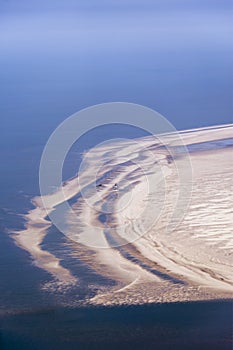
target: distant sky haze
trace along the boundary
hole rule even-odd
[[[26,122],[49,117],[55,124],[81,108],[104,102],[121,101],[138,103],[155,109],[169,119],[179,129],[232,122],[232,51],[232,3],[227,0],[109,0],[91,1],[59,0],[55,1],[15,0],[0,0],[0,28],[1,116],[12,121],[12,104],[16,106],[19,117]]]

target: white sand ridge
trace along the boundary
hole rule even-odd
[[[41,249],[41,244],[51,223],[45,218],[63,201],[73,198],[83,190],[84,198],[80,196],[65,217],[69,227],[65,235],[75,243],[75,249],[80,250],[86,245],[96,253],[94,258],[85,261],[99,273],[112,278],[118,282],[118,286],[114,288],[114,294],[119,293],[119,304],[125,301],[130,293],[131,303],[139,300],[156,301],[161,291],[169,290],[172,299],[171,286],[183,292],[178,292],[180,301],[191,287],[198,291],[199,298],[205,298],[209,290],[218,296],[231,296],[233,292],[232,275],[233,220],[232,207],[233,164],[231,147],[223,147],[217,150],[195,151],[189,155],[192,166],[193,174],[191,180],[185,172],[186,155],[173,153],[180,144],[190,146],[195,144],[232,138],[233,126],[228,125],[185,131],[180,133],[182,141],[174,134],[143,138],[135,142],[131,140],[96,148],[86,154],[86,168],[76,177],[68,181],[53,193],[43,197],[38,197],[33,200],[36,208],[26,215],[27,223],[25,230],[18,232],[15,236],[17,243],[32,255],[38,266],[48,271],[57,279],[66,283],[76,283],[77,279],[72,275],[68,269],[61,266],[59,259],[52,254]],[[97,297],[92,302],[113,303],[111,292]],[[190,181],[192,192],[191,198],[185,198],[187,188],[182,192],[179,187],[188,185],[180,180]],[[140,293],[141,285],[153,283],[153,293]],[[172,224],[179,215],[176,203],[185,211],[178,226]],[[103,187],[97,191],[93,179],[93,173],[102,181]],[[119,185],[119,191],[114,194],[113,189],[114,182]],[[197,297],[197,293],[188,293],[190,299]],[[182,180],[179,171],[184,168]],[[182,198],[178,199],[181,192]]]

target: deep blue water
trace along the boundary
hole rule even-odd
[[[8,150],[4,153],[9,176],[2,180],[4,184],[1,199],[2,204],[0,244],[1,248],[0,265],[0,349],[62,349],[129,349],[212,349],[231,349],[232,329],[232,302],[223,301],[183,303],[158,305],[106,308],[102,307],[92,308],[80,306],[85,298],[95,294],[92,284],[100,287],[114,282],[99,275],[80,260],[69,255],[70,247],[66,239],[55,227],[51,228],[43,243],[47,249],[63,260],[63,265],[71,269],[72,273],[79,277],[79,286],[65,293],[43,291],[41,287],[52,279],[49,274],[34,266],[29,255],[14,245],[11,236],[11,231],[23,227],[23,219],[16,214],[25,212],[31,207],[30,200],[32,196],[38,193],[37,170],[39,158],[35,158],[36,148],[28,148],[25,154],[25,147],[18,147],[14,162],[9,162],[9,154],[15,150]],[[133,137],[145,135],[141,131],[129,127],[125,129],[119,125],[118,129],[108,126],[101,130],[97,129],[90,135],[84,136],[80,142],[75,144],[65,163],[64,177],[74,175],[81,158],[79,152],[106,138],[110,135],[114,137],[121,136],[125,133]],[[192,151],[214,147],[211,143],[196,146]],[[229,139],[218,143],[215,147],[229,146]],[[34,158],[34,168],[30,160]],[[62,307],[63,303],[67,303],[68,307]],[[24,181],[28,177],[32,181]]]
[[[200,349],[207,350],[231,350],[232,320],[232,304],[228,302],[197,302],[189,303],[139,306],[135,307],[93,308],[66,309],[60,308],[43,308],[22,314],[4,317],[1,323],[2,334],[0,338],[1,350],[42,349],[48,350],[53,349],[59,350],[68,349],[123,349],[150,350],[154,349],[169,350],[177,349],[192,350]]]
[[[61,308],[62,296],[42,291],[41,286],[52,279],[50,275],[33,265],[30,256],[16,246],[11,238],[12,231],[23,227],[23,218],[19,215],[31,208],[31,198],[39,194],[38,175],[40,157],[48,137],[59,123],[78,110],[98,103],[115,101],[132,102],[147,106],[160,112],[178,129],[212,125],[232,122],[232,71],[231,4],[229,0],[145,1],[107,1],[94,2],[90,0],[65,2],[58,0],[56,6],[47,1],[33,2],[29,0],[0,0],[0,127],[0,157],[1,161],[0,186],[0,349],[106,349],[110,348],[145,349],[230,349],[232,304],[228,302],[216,302],[105,309]],[[132,128],[119,126],[118,128],[104,127],[84,136],[73,147],[66,160],[63,173],[64,179],[75,175],[81,159],[81,152],[106,139],[116,137],[136,137],[145,135],[142,131]],[[76,260],[68,258],[72,272],[81,274],[82,286],[64,298],[81,299],[89,292],[88,285],[93,281],[103,286],[106,281]],[[63,254],[64,237],[53,227],[44,243],[59,254]],[[69,246],[65,253],[69,254]]]

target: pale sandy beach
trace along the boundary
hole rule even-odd
[[[151,136],[135,140],[127,140],[94,148],[84,155],[85,166],[76,177],[68,181],[50,195],[33,198],[34,209],[25,216],[26,226],[24,230],[16,232],[14,237],[18,245],[30,253],[36,265],[52,274],[55,281],[65,286],[78,283],[78,278],[73,276],[69,269],[61,266],[59,259],[49,252],[42,250],[41,245],[51,223],[47,216],[55,212],[58,205],[72,198],[77,198],[64,216],[67,228],[64,233],[71,243],[74,257],[80,258],[86,246],[95,254],[89,258],[85,256],[85,262],[98,273],[115,280],[115,285],[100,291],[88,302],[96,304],[139,304],[151,302],[198,300],[217,298],[233,298],[233,283],[232,279],[233,265],[232,251],[233,245],[233,214],[232,210],[233,160],[232,148],[218,144],[232,138],[233,132],[232,124],[206,128],[182,131],[179,135],[173,134]],[[114,183],[118,183],[118,191],[113,190]],[[101,182],[102,188],[95,187]]]

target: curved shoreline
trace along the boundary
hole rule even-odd
[[[131,303],[139,302],[140,298],[146,302],[159,301],[158,295],[162,290],[167,296],[167,300],[176,300],[176,293],[180,294],[178,299],[185,299],[189,293],[190,300],[197,298],[202,299],[207,295],[224,297],[233,295],[233,287],[230,274],[231,267],[221,267],[226,257],[218,247],[219,264],[217,258],[206,260],[205,251],[213,254],[215,246],[219,247],[223,240],[215,227],[225,221],[230,226],[227,216],[227,204],[222,197],[215,203],[216,209],[221,200],[223,216],[216,225],[212,219],[208,224],[213,232],[200,237],[202,227],[193,225],[198,215],[208,215],[208,199],[203,199],[203,203],[207,203],[207,207],[201,208],[198,201],[198,195],[192,194],[195,198],[183,223],[177,231],[183,240],[177,239],[175,234],[172,230],[168,241],[166,237],[166,219],[171,213],[171,208],[177,200],[179,193],[175,193],[177,170],[170,158],[169,148],[179,147],[179,138],[173,134],[169,135],[158,135],[156,148],[152,151],[155,140],[152,136],[138,140],[136,145],[131,141],[122,145],[116,144],[114,161],[99,172],[99,179],[106,179],[105,187],[101,192],[93,194],[93,185],[85,171],[79,175],[88,188],[86,193],[92,204],[93,209],[79,198],[65,217],[70,228],[66,235],[77,243],[77,249],[81,249],[82,245],[86,245],[96,253],[96,258],[89,262],[90,266],[107,276],[113,276],[117,283],[116,287],[103,294],[96,295],[91,302],[104,304],[113,302],[111,293],[113,293],[118,304],[124,303],[124,299]],[[56,280],[65,286],[78,284],[77,278],[72,275],[68,268],[62,267],[58,258],[48,251],[42,250],[41,245],[48,229],[53,224],[45,218],[56,209],[59,204],[76,196],[80,191],[78,176],[66,182],[54,192],[42,197],[37,197],[32,200],[35,208],[26,215],[26,226],[24,230],[15,233],[14,237],[17,244],[31,254],[36,265],[52,274]],[[166,205],[158,215],[158,221],[155,228],[151,227],[144,237],[137,237],[142,233],[140,220],[142,215],[140,209],[151,195],[149,202],[155,198],[157,189],[162,187],[159,182],[154,184],[155,172],[162,167],[163,178],[168,195],[166,193]],[[205,166],[206,161],[213,171],[216,158],[225,166],[221,179],[228,182],[233,169],[226,169],[224,160],[229,149],[222,149],[214,152],[209,150],[191,153],[191,160],[194,170],[195,193],[199,193],[200,179],[205,176],[208,187],[208,170]],[[222,126],[180,132],[183,145],[189,145],[216,140],[222,138],[229,138],[233,131],[233,126]],[[121,191],[118,197],[112,204],[113,212],[107,224],[100,221],[96,214],[108,200],[109,192],[112,186],[112,181],[121,183]],[[101,160],[107,154],[113,155],[106,147],[96,149],[87,153],[87,163],[94,173],[98,171],[98,156]],[[105,233],[106,228],[110,228],[110,234],[121,240],[130,242],[137,249],[130,253],[130,246],[121,249],[109,243]],[[142,285],[153,286],[153,292],[143,296]],[[225,250],[233,244],[226,232],[224,238]],[[180,287],[178,292],[173,282],[177,279],[188,285]],[[146,176],[153,185],[149,193],[144,178]],[[169,283],[163,281],[163,274],[172,277]],[[158,143],[162,141],[168,149],[158,149]],[[139,168],[142,164],[148,172],[140,173]],[[147,211],[148,218],[153,222],[152,212]],[[179,158],[176,162],[182,167],[182,156]],[[125,157],[132,162],[124,164]],[[192,227],[193,233],[189,232],[188,227]],[[130,187],[128,192],[129,183],[136,183]],[[170,244],[174,245],[173,249],[168,248]],[[103,269],[97,268],[100,262]],[[201,248],[200,244],[205,245],[205,249]],[[153,271],[153,267],[157,271],[157,275]],[[181,242],[183,242],[185,249],[182,248]],[[192,246],[188,247],[191,239]],[[143,261],[150,261],[149,265]],[[132,199],[128,198],[130,192]],[[118,299],[115,294],[120,294]],[[134,218],[139,216],[139,220]]]

